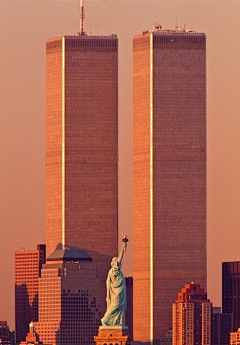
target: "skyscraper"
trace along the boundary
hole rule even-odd
[[[223,262],[222,265],[222,303],[223,313],[233,313],[233,331],[236,332],[240,326],[240,261],[236,261],[234,262]]]
[[[38,321],[38,280],[40,276],[42,266],[45,262],[46,252],[46,246],[40,243],[35,250],[27,250],[23,249],[21,250],[15,251],[15,320],[16,342],[24,341],[28,332],[30,321]]]
[[[221,313],[221,308],[219,307],[213,307],[212,310],[211,334],[211,345],[229,345],[230,335],[232,331],[232,316],[234,316],[230,313]]]
[[[240,345],[240,328],[237,328],[239,329],[235,332],[231,332],[230,337],[230,345]]]
[[[171,303],[186,281],[198,281],[202,287],[206,288],[206,39],[205,34],[192,32],[185,30],[163,30],[160,25],[135,37],[133,41],[133,257],[134,293],[134,341],[151,342],[165,336],[171,325]]]
[[[207,298],[207,294],[205,293],[203,288],[201,288],[199,284],[192,283],[188,284],[185,284],[185,286],[178,295],[177,300],[173,303],[172,310],[172,324],[173,328],[172,333],[172,345],[211,345],[211,313],[212,305]]]
[[[46,157],[46,229],[47,257],[57,248],[84,249],[92,258],[97,267],[97,273],[100,280],[101,298],[100,308],[103,314],[106,305],[105,290],[105,281],[112,257],[117,255],[118,213],[118,40],[116,35],[106,36],[97,36],[78,35],[60,37],[48,40],[46,46],[46,116],[47,120]]]
[[[36,332],[40,340],[45,344],[60,345],[76,344],[81,345],[87,345],[94,344],[93,337],[97,332],[100,321],[99,294],[99,287],[98,283],[99,279],[96,275],[96,264],[92,263],[92,259],[84,250],[56,249],[48,258],[47,264],[43,265],[41,277],[39,281],[39,321],[34,324]]]

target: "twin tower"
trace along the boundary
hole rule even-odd
[[[149,343],[163,337],[171,326],[171,308],[177,294],[185,284],[194,281],[206,289],[206,39],[205,34],[179,30],[164,30],[159,26],[134,37],[133,44],[133,276],[134,280],[133,315],[134,340]],[[46,142],[46,206],[47,228],[47,257],[58,248],[82,249],[87,252],[95,264],[100,285],[99,295],[100,315],[104,313],[106,305],[105,298],[106,291],[105,282],[111,259],[117,255],[118,239],[118,40],[116,36],[95,36],[80,35],[55,38],[47,41],[46,88],[47,129]]]

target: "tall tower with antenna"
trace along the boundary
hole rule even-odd
[[[96,302],[101,318],[106,308],[105,292],[105,285],[106,277],[112,257],[117,256],[118,240],[118,39],[116,35],[102,36],[89,36],[85,33],[83,24],[84,14],[83,1],[80,1],[80,31],[78,35],[70,36],[65,36],[49,39],[46,44],[46,230],[47,258],[57,249],[84,250],[92,259],[93,264],[96,265],[96,284],[99,284],[99,297]],[[93,329],[89,329],[91,335],[97,332]]]

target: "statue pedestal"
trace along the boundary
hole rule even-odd
[[[96,345],[130,345],[131,343],[128,339],[128,327],[123,325],[119,325],[115,326],[100,326],[98,330],[98,335],[94,337],[94,341]]]

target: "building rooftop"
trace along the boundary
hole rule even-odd
[[[81,249],[77,250],[66,248],[64,249],[56,249],[47,259],[48,263],[50,261],[75,261],[73,262],[80,261],[84,261],[91,262],[92,260],[92,259],[85,251]]]
[[[148,33],[171,34],[188,34],[201,35],[205,35],[204,33],[200,33],[196,32],[195,31],[190,29],[186,29],[185,24],[183,29],[182,27],[181,29],[176,26],[175,28],[171,29],[163,29],[161,25],[159,24],[155,25],[154,25],[152,29],[143,31],[143,35],[150,34]]]
[[[116,34],[112,34],[107,36],[96,35],[98,36],[88,35],[79,35],[75,34],[77,35],[65,35],[52,38],[50,38],[46,41],[49,42],[59,40],[63,38],[64,37],[66,39],[71,39],[88,40],[109,40],[118,39],[117,35]]]

